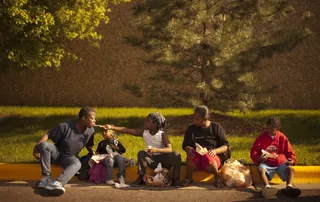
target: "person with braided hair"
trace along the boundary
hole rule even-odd
[[[301,194],[301,190],[293,186],[293,182],[295,170],[294,170],[293,166],[297,164],[296,156],[294,151],[288,139],[284,134],[280,132],[281,122],[279,118],[275,117],[270,117],[267,122],[267,128],[262,134],[258,136],[253,145],[251,149],[250,156],[253,162],[254,163],[259,166],[259,172],[264,183],[265,187],[261,192],[262,197],[268,198],[273,196],[277,194],[279,190],[274,189],[270,186],[269,182],[273,177],[276,172],[282,181],[286,182],[286,188],[281,190],[281,193],[286,196],[293,197],[297,197]]]
[[[146,173],[146,166],[155,169],[160,162],[163,167],[169,169],[173,166],[173,186],[180,186],[180,176],[181,156],[179,153],[172,150],[172,146],[169,140],[168,136],[163,130],[166,125],[166,120],[164,116],[157,112],[153,112],[148,115],[145,120],[143,129],[133,129],[111,125],[108,124],[103,126],[105,130],[112,130],[132,135],[137,136],[143,137],[146,145],[146,149],[138,151],[138,177],[134,183],[133,181],[133,185],[139,185],[144,184],[143,178]]]

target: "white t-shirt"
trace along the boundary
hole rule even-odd
[[[144,130],[143,135],[144,140],[147,148],[145,149],[147,150],[149,145],[150,146],[157,148],[164,148],[165,146],[163,144],[162,139],[162,135],[164,132],[160,130],[154,135],[151,135],[149,131],[150,130]],[[162,153],[160,153],[153,153],[153,155],[158,155]]]

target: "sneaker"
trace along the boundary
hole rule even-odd
[[[281,189],[281,193],[285,196],[289,197],[293,197],[293,198],[297,197],[301,195],[301,190],[297,188],[289,186],[288,185],[285,189]]]
[[[58,196],[64,194],[65,192],[65,188],[63,186],[61,182],[57,181],[52,181],[52,182],[48,184],[48,186],[44,187],[51,192],[50,193],[50,194]]]
[[[114,185],[116,183],[112,180],[109,180],[105,182],[107,183],[105,184],[110,185]]]
[[[278,192],[278,190],[274,188],[268,187],[265,188],[260,191],[262,192],[260,192],[263,198],[270,198],[276,196]]]
[[[37,188],[45,188],[50,183],[52,179],[51,180],[51,176],[43,176],[40,180],[37,186]]]
[[[130,187],[130,186],[124,183],[115,183],[115,187],[118,188],[123,188]]]
[[[121,175],[119,178],[119,183],[121,184],[125,184],[125,180],[123,176]]]
[[[139,176],[132,184],[133,186],[137,186],[145,184],[143,178],[142,174],[141,176],[140,174]]]

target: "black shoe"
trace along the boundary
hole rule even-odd
[[[288,185],[285,189],[281,189],[281,193],[285,196],[289,197],[293,197],[293,198],[297,197],[301,195],[301,191],[300,189],[289,186]]]
[[[139,175],[137,179],[132,183],[132,186],[139,186],[145,184],[144,179],[143,181],[143,176],[141,175]]]
[[[277,189],[273,188],[269,187],[271,188],[265,188],[260,191],[262,192],[260,192],[262,197],[265,198],[269,198],[273,197],[277,195],[278,191]]]

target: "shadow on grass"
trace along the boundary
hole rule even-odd
[[[76,119],[76,116],[64,115],[39,116],[37,117],[25,117],[16,115],[2,117],[0,120],[0,138],[12,137],[21,134],[34,134],[40,131],[48,131],[59,124],[68,120]],[[282,118],[282,131],[288,138],[291,143],[294,144],[319,145],[320,141],[318,134],[320,130],[320,123],[317,119],[313,120],[314,116],[301,118],[302,117],[297,118],[286,116]],[[263,129],[247,121],[233,117],[215,114],[212,120],[219,122],[229,134],[234,133],[235,136],[245,136],[252,133],[257,135],[263,131]],[[144,123],[145,118],[141,117],[115,118],[110,117],[106,118],[97,116],[97,124],[111,124],[133,128],[142,128]],[[178,135],[184,135],[185,130],[192,120],[190,116],[167,116],[168,127],[167,127],[169,134],[174,134],[176,130]],[[37,141],[39,137],[33,136],[35,137],[28,137],[33,141]],[[96,128],[96,132],[102,132],[102,128]],[[262,130],[258,133],[256,129]]]
[[[48,131],[56,126],[61,123],[72,120],[76,118],[73,116],[53,116],[31,117],[24,117],[13,115],[14,116],[9,116],[1,119],[0,126],[0,133],[2,138],[15,135],[21,133],[27,133],[32,134],[42,130]],[[102,119],[97,118],[97,124],[111,124],[129,127],[134,128],[139,128],[143,127],[144,122],[144,118],[139,118],[131,117],[129,118],[100,118]],[[96,127],[96,131],[99,131],[99,129],[102,131],[102,129]]]

